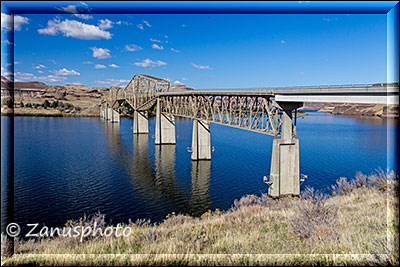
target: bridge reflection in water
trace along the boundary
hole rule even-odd
[[[180,210],[182,213],[194,216],[199,216],[209,209],[211,205],[211,201],[209,192],[211,172],[211,161],[192,161],[191,176],[191,188],[188,188],[183,181],[177,179],[175,171],[176,151],[175,145],[155,145],[154,152],[155,164],[151,163],[152,153],[149,149],[149,135],[145,134],[137,135],[132,134],[133,142],[133,154],[121,137],[119,124],[111,124],[103,121],[102,125],[106,134],[107,142],[111,153],[115,160],[115,164],[121,164],[123,168],[130,178],[130,183],[136,192],[140,192],[145,198],[150,205],[160,201],[173,209],[171,210]]]

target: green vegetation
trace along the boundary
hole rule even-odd
[[[81,108],[70,103],[66,103],[60,102],[55,100],[50,103],[48,100],[44,100],[42,104],[34,103],[26,103],[25,106],[23,102],[20,102],[19,107],[32,108],[37,109],[41,107],[44,109],[54,109],[59,111],[59,113],[55,114],[51,114],[43,113],[45,114],[40,114],[40,116],[62,116],[69,113],[73,114],[81,112]],[[21,115],[30,116],[36,116],[39,114],[35,113],[35,114],[26,113]],[[12,106],[11,101],[12,100],[8,100],[6,104]]]
[[[209,210],[198,218],[173,213],[168,215],[162,223],[154,224],[141,220],[128,224],[133,230],[129,237],[87,237],[81,244],[78,238],[64,238],[60,237],[26,241],[16,240],[16,255],[2,262],[3,265],[33,264],[38,265],[399,265],[399,243],[398,176],[379,171],[369,176],[360,173],[351,181],[341,177],[332,189],[334,194],[329,196],[317,192],[311,188],[306,189],[300,198],[272,199],[265,195],[260,197],[252,195],[245,196],[235,201],[231,209],[225,212]],[[73,221],[67,221],[66,226],[80,225],[84,226],[96,224],[103,229],[107,226],[103,215],[98,214]]]
[[[9,108],[13,108],[13,101],[10,99],[9,98],[6,102],[6,106]]]
[[[52,108],[57,108],[59,103],[58,101],[53,101],[50,106]]]
[[[42,105],[43,108],[46,109],[50,106],[50,104],[48,100],[45,100]]]
[[[125,102],[122,103],[120,108],[121,112],[121,114],[126,115],[124,114],[129,115],[133,115],[134,111],[134,110],[129,103],[125,101]]]

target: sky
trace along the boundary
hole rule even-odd
[[[76,14],[91,3],[78,2],[61,7],[62,11],[71,14],[19,14],[14,17],[14,43],[7,40],[6,32],[10,30],[8,15],[1,13],[1,45],[2,49],[1,74],[7,77],[12,71],[11,66],[3,59],[7,46],[14,46],[14,72],[16,81],[40,81],[50,85],[79,84],[96,87],[125,86],[135,74],[146,74],[170,80],[172,85],[183,84],[196,89],[231,88],[242,88],[373,83],[386,82],[387,57],[386,14],[203,14]]]

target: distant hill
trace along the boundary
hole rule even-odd
[[[6,78],[2,76],[1,77],[1,89],[9,89],[11,86],[11,81],[10,81]]]
[[[48,86],[46,84],[41,82],[35,81],[30,81],[28,82],[15,82],[14,85],[14,89],[44,89]],[[6,78],[2,76],[1,77],[1,89],[7,89],[11,88],[11,81]]]
[[[190,90],[194,90],[193,88],[187,87],[188,86],[181,84],[183,85],[177,85],[171,86],[169,91],[181,91]]]

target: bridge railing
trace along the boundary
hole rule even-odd
[[[214,96],[189,95],[185,96],[164,96],[160,97],[161,103],[161,111],[175,116],[182,117],[205,120],[211,122],[228,125],[234,127],[242,128],[275,136],[280,134],[282,123],[282,113],[279,108],[270,97],[250,96]]]

